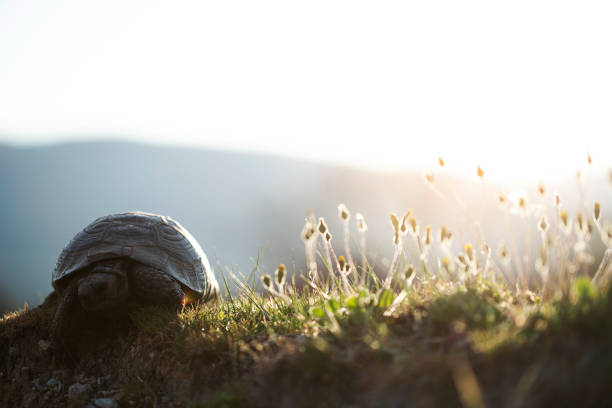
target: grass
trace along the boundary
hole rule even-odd
[[[581,211],[573,220],[556,197],[552,209],[530,204],[521,196],[513,204],[503,194],[498,198],[505,218],[515,217],[528,233],[540,235],[540,251],[525,257],[510,256],[522,251],[510,232],[496,250],[490,247],[464,204],[458,201],[453,205],[475,227],[474,242],[459,242],[449,228],[421,226],[414,214],[391,215],[394,259],[386,266],[368,264],[370,258],[364,251],[367,226],[362,215],[356,215],[359,246],[350,237],[349,210],[341,205],[338,212],[344,228],[343,253],[336,252],[327,223],[309,214],[302,232],[307,261],[303,271],[288,272],[283,264],[272,273],[258,277],[258,266],[247,276],[218,269],[225,295],[212,303],[188,306],[178,313],[157,306],[126,311],[127,323],[109,326],[97,323],[83,329],[77,361],[67,365],[36,346],[46,335],[55,304],[5,315],[0,324],[0,405],[66,404],[66,394],[52,394],[47,401],[32,393],[31,383],[56,371],[66,385],[78,378],[110,373],[119,403],[126,406],[186,406],[209,407],[269,406],[467,406],[609,406],[612,402],[608,387],[612,380],[612,358],[607,346],[612,343],[612,295],[607,286],[592,283],[594,261],[593,236],[600,235],[604,245],[610,245],[609,224],[603,220],[600,203],[593,204],[592,222]],[[449,205],[457,195],[444,196],[451,186],[432,185],[436,179],[429,172],[425,179]],[[229,290],[231,281],[240,289],[233,293]],[[479,166],[478,177],[483,178],[484,172]]]

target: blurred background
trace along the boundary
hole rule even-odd
[[[270,273],[280,261],[303,270],[304,256],[300,234],[308,208],[327,219],[340,249],[343,230],[335,207],[344,202],[352,213],[362,212],[368,224],[368,255],[382,266],[392,252],[392,230],[387,216],[412,209],[423,225],[448,226],[463,240],[471,239],[473,221],[450,210],[455,193],[480,221],[492,246],[507,233],[496,203],[497,194],[523,195],[532,203],[551,206],[553,190],[560,192],[567,210],[588,212],[593,199],[601,202],[604,213],[609,214],[612,140],[612,56],[610,52],[612,6],[606,2],[517,1],[504,5],[481,1],[384,2],[314,1],[302,4],[282,2],[213,2],[91,1],[23,2],[6,0],[0,3],[0,311],[40,302],[51,290],[50,279],[56,258],[69,239],[93,219],[109,213],[133,210],[156,212],[177,218],[200,242],[213,264],[248,273],[260,254],[262,269]],[[434,189],[424,183],[424,171],[434,174]],[[547,187],[545,197],[537,195],[539,183]],[[484,178],[477,177],[477,165],[484,169]]]

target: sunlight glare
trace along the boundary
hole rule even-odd
[[[446,159],[449,171],[471,176],[480,164],[491,178],[518,179],[573,173],[591,150],[595,168],[602,170],[612,163],[603,152],[611,150],[612,54],[607,51],[612,33],[612,6],[606,2],[518,1],[504,4],[481,1],[386,2],[316,1],[303,4],[282,2],[87,2],[65,1],[59,3],[4,1],[0,7],[0,142],[34,143],[73,139],[125,138],[149,143],[197,146],[270,153],[369,168],[395,170],[436,168],[438,155]]]

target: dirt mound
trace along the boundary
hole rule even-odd
[[[153,307],[135,309],[109,320],[83,321],[66,358],[60,358],[49,341],[49,328],[57,307],[52,300],[36,308],[5,315],[0,322],[0,406],[173,407],[185,406],[214,407],[407,406],[610,406],[612,399],[609,389],[612,369],[612,358],[608,351],[612,333],[612,296],[581,297],[577,302],[558,302],[543,306],[528,319],[520,329],[512,326],[509,320],[493,320],[485,328],[476,317],[485,305],[471,299],[460,331],[454,311],[464,303],[465,293],[443,297],[447,306],[452,305],[450,317],[440,298],[423,307],[410,307],[397,316],[371,321],[338,314],[339,324],[337,332],[320,330],[322,326],[305,325],[318,332],[306,335],[302,326],[280,326],[280,318],[292,315],[289,309],[278,312],[278,304],[270,302],[261,309],[229,301],[209,304],[177,313],[171,310]],[[505,340],[493,349],[501,335]],[[276,317],[269,316],[275,310],[279,313]]]
[[[208,365],[203,365],[194,372],[195,360],[190,363],[181,362],[170,353],[157,345],[153,339],[145,335],[134,326],[129,318],[120,316],[116,319],[85,322],[74,341],[74,346],[67,357],[60,357],[53,348],[49,340],[49,328],[55,312],[55,305],[51,304],[6,315],[0,323],[0,406],[75,406],[112,407],[121,405],[132,406],[179,406],[195,397],[194,388],[205,391],[224,378],[205,374]]]

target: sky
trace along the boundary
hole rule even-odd
[[[442,155],[450,171],[474,175],[478,164],[494,177],[505,179],[551,178],[572,173],[592,155],[595,172],[612,167],[612,23],[612,4],[608,1],[360,1],[124,1],[38,1],[0,0],[0,143],[29,144],[109,138],[151,143],[261,152],[387,170],[430,169]]]

